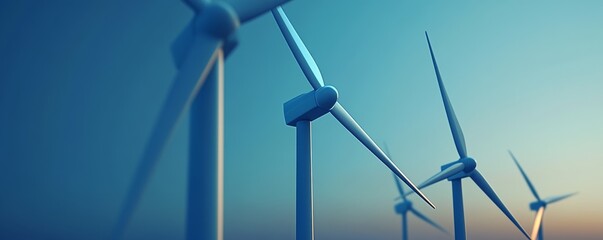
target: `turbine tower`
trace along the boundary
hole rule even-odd
[[[396,204],[394,209],[397,214],[401,215],[402,219],[402,240],[408,240],[408,217],[407,213],[410,212],[422,220],[441,231],[444,233],[448,234],[448,231],[440,225],[415,209],[411,201],[407,199],[406,193],[398,178],[394,175],[394,179],[397,188],[400,194],[401,195],[395,199],[401,199],[402,201]],[[384,145],[385,151],[387,155],[391,157],[391,155],[387,146],[388,145]]]
[[[285,103],[284,108],[285,121],[287,125],[296,127],[297,137],[296,189],[296,240],[309,240],[314,239],[313,208],[312,163],[311,125],[312,121],[330,112],[340,123],[404,182],[426,202],[435,209],[435,207],[412,182],[408,179],[341,105],[338,101],[338,91],[333,87],[324,85],[323,79],[318,67],[311,55],[280,6],[271,11],[288,45],[306,77],[314,90],[296,97]]]
[[[500,199],[492,188],[482,175],[476,168],[477,162],[472,158],[468,157],[463,134],[444,86],[427,32],[425,34],[430,52],[431,57],[448,121],[459,157],[456,161],[441,166],[441,171],[418,186],[420,189],[446,179],[452,183],[453,205],[454,224],[455,240],[466,240],[466,235],[462,189],[462,179],[469,177],[490,199],[507,217],[527,238],[531,238]]]
[[[573,193],[562,195],[555,196],[544,199],[541,199],[532,183],[523,169],[511,151],[509,149],[509,153],[527,184],[530,190],[536,199],[536,201],[532,202],[529,206],[531,210],[537,212],[534,220],[531,238],[535,240],[536,239],[543,240],[543,227],[542,229],[544,211],[548,205],[565,199],[578,193]]]
[[[223,105],[224,58],[236,47],[237,41],[235,33],[241,23],[245,23],[290,0],[232,0],[230,3],[202,0],[183,0],[194,12],[194,17],[175,40],[171,49],[175,64],[178,71],[157,118],[122,206],[112,237],[114,239],[121,239],[139,201],[176,123],[184,111],[190,109],[189,145],[188,188],[186,214],[186,239],[222,240],[223,236],[223,127]]]

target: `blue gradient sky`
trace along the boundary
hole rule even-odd
[[[580,195],[549,207],[545,217],[545,233],[549,239],[599,239],[602,234],[603,215],[600,170],[603,165],[603,71],[603,18],[601,1],[382,1],[378,2],[298,0],[285,5],[286,12],[318,63],[327,83],[338,87],[341,102],[378,143],[387,142],[394,160],[413,181],[420,182],[435,173],[441,165],[457,159],[423,34],[428,29],[452,103],[465,133],[469,154],[477,159],[480,170],[525,228],[530,229],[533,215],[527,208],[532,196],[505,150],[512,148],[542,196],[578,191]],[[178,1],[134,1],[1,1],[0,10],[0,239],[105,239],[108,235],[155,118],[175,73],[168,46],[193,14]],[[226,62],[225,239],[289,239],[294,237],[295,192],[295,130],[284,123],[281,104],[311,89],[289,51],[271,15],[265,15],[239,29],[240,45]],[[316,236],[321,239],[399,239],[401,219],[393,213],[395,186],[387,169],[329,115],[313,123]],[[186,116],[178,125],[127,234],[132,239],[183,239],[188,123]],[[469,239],[522,239],[521,235],[475,186],[466,181],[464,194]],[[419,209],[451,230],[452,226],[450,187],[445,181],[424,191],[439,208],[435,212],[413,197]],[[413,239],[446,239],[444,235],[411,217],[410,234]]]

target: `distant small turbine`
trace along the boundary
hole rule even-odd
[[[351,116],[338,102],[338,91],[333,87],[324,85],[323,79],[316,63],[292,25],[281,7],[276,7],[272,12],[279,27],[297,62],[314,90],[296,97],[285,103],[284,108],[285,121],[287,125],[296,127],[297,137],[296,189],[296,240],[307,240],[314,239],[313,216],[313,202],[311,125],[312,121],[330,112],[341,124],[403,181],[425,201],[431,206],[436,208],[423,194],[398,168]]]
[[[406,194],[407,194],[404,190],[404,188],[399,181],[395,174],[393,177],[400,195],[400,196],[395,199],[402,199],[402,201],[396,204],[395,209],[396,213],[400,214],[402,218],[402,240],[408,240],[408,229],[407,214],[409,211],[415,215],[422,220],[426,222],[432,226],[445,233],[448,234],[448,231],[440,225],[435,222],[424,215],[414,208],[412,202],[406,198]],[[384,145],[385,151],[387,155],[391,157],[391,155],[388,149],[387,145]]]
[[[535,188],[525,172],[511,151],[509,150],[510,155],[514,161],[526,182],[529,188],[536,199],[537,200],[529,204],[531,210],[536,212],[535,218],[531,235],[531,239],[536,239],[543,240],[543,227],[542,229],[544,211],[548,204],[560,201],[578,193],[573,193],[551,197],[545,199],[541,199],[537,193]]]
[[[462,240],[466,239],[466,233],[462,192],[462,186],[461,179],[470,177],[473,181],[508,218],[528,239],[530,237],[500,199],[495,192],[482,175],[476,168],[477,162],[472,158],[468,157],[463,133],[445,89],[439,70],[431,45],[427,32],[425,34],[428,44],[432,61],[434,68],[449,124],[460,160],[455,161],[441,166],[441,171],[430,178],[418,186],[420,189],[431,185],[445,179],[449,180],[452,184],[455,240]]]

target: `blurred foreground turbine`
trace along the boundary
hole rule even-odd
[[[113,239],[121,239],[128,225],[165,146],[178,120],[184,111],[191,107],[189,135],[190,145],[189,154],[187,204],[186,211],[186,239],[222,240],[223,236],[223,161],[224,139],[223,106],[224,58],[236,47],[237,41],[235,33],[241,23],[245,23],[290,0],[232,0],[230,4],[223,2],[211,2],[203,0],[183,0],[194,12],[194,17],[172,44],[172,54],[178,71],[157,118],[122,206],[117,223],[113,231]]]

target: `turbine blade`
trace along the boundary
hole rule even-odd
[[[419,218],[426,222],[432,226],[438,229],[443,232],[448,234],[449,233],[445,228],[438,224],[434,221],[430,219],[426,216],[421,213],[415,209],[413,208],[408,209]]]
[[[462,171],[465,167],[463,163],[459,162],[458,162],[445,169],[438,173],[433,176],[417,186],[420,189],[422,189],[438,182],[448,178]]]
[[[476,184],[491,200],[509,219],[529,240],[531,238],[528,234],[511,213],[506,207],[491,187],[476,168],[470,176],[471,178]]]
[[[392,172],[396,186],[401,196],[396,199],[401,198],[405,201],[406,201],[405,193],[403,187],[399,181],[398,177],[394,174]],[[390,157],[391,159],[391,155],[389,151],[388,147],[386,143],[384,143],[384,148],[386,155]]]
[[[425,32],[429,48],[432,61],[438,82],[439,87],[445,108],[446,113],[450,128],[452,133],[456,148],[460,158],[466,158],[467,154],[464,136],[462,130],[454,112],[453,107],[450,101],[442,80],[439,70],[432,48],[427,32]]]
[[[534,196],[537,200],[541,200],[535,188],[525,172],[517,160],[513,153],[510,150],[508,151],[510,155],[519,169],[522,175],[531,191]]]
[[[165,146],[178,119],[190,104],[213,67],[216,60],[222,61],[221,41],[213,38],[200,36],[192,46],[177,74],[166,99],[160,111],[148,141],[145,147],[137,169],[122,206],[118,221],[114,233],[114,238],[118,239],[122,237],[124,231],[128,224],[148,182],[154,170],[156,164]]]
[[[542,225],[542,221],[545,208],[544,206],[543,206],[539,208],[535,217],[534,223],[532,231],[531,238],[532,239],[536,240],[538,236],[539,231]]]
[[[317,89],[325,85],[320,71],[316,63],[303,42],[297,33],[281,7],[277,7],[271,11],[288,45],[304,74],[314,89]]]
[[[407,185],[416,193],[428,204],[435,209],[435,207],[431,201],[409,180],[369,136],[358,124],[344,108],[337,102],[334,106],[330,111],[337,120],[380,160],[395,174]]]
[[[190,52],[191,47],[195,40],[196,34],[194,27],[194,17],[179,34],[176,39],[172,42],[171,49],[172,57],[177,69],[179,69],[183,63]]]
[[[572,193],[563,195],[556,196],[547,198],[543,200],[545,203],[549,204],[560,201],[562,200],[570,197],[577,194],[577,192]]]
[[[244,23],[249,21],[273,9],[290,1],[291,0],[229,0],[226,2],[229,2],[237,14],[241,22]]]

